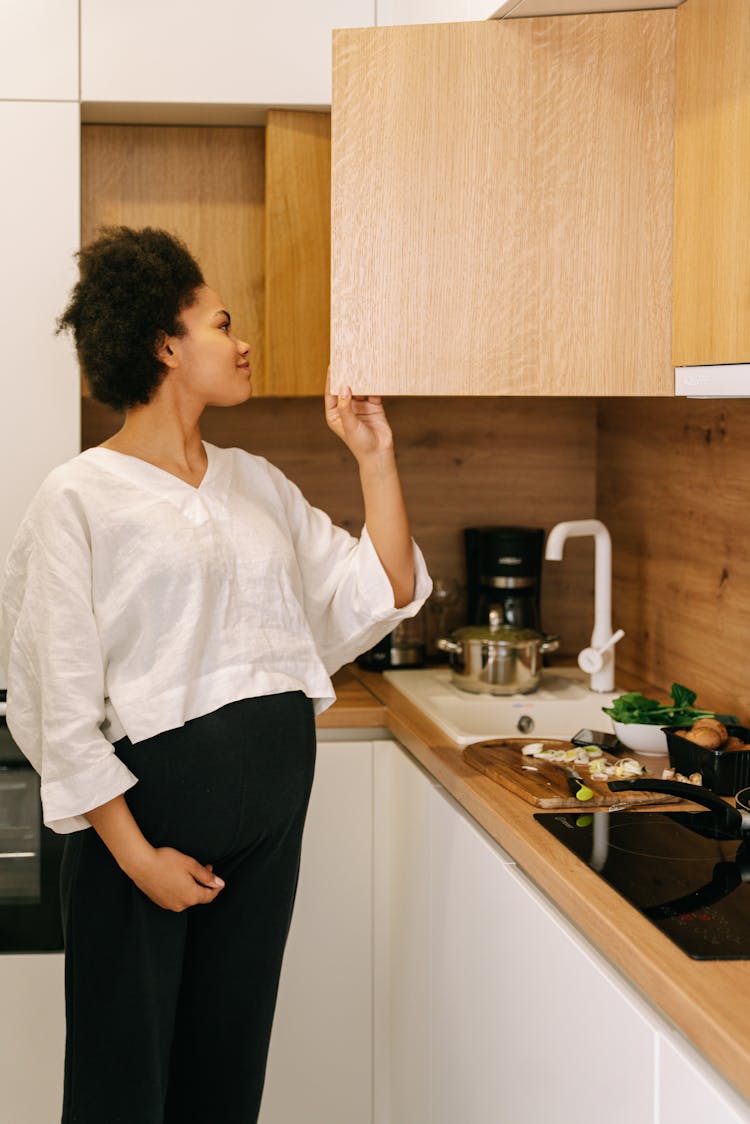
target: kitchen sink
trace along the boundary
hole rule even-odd
[[[469,694],[453,685],[449,668],[384,671],[384,678],[414,704],[454,741],[462,745],[493,738],[527,736],[569,738],[583,727],[613,733],[612,721],[602,711],[622,690],[605,693],[592,692],[588,685],[588,678],[576,668],[544,669],[538,690],[526,695],[494,696]]]

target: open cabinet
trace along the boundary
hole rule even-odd
[[[329,320],[330,170],[330,116],[324,113],[271,110],[265,127],[84,125],[82,136],[82,240],[85,245],[102,225],[162,226],[182,237],[201,264],[207,282],[220,293],[232,313],[238,334],[250,343],[255,395],[322,395],[328,361]]]
[[[350,375],[356,392],[501,395],[672,395],[674,378],[671,365],[674,77],[674,10],[340,31],[334,37],[332,215],[332,376]]]

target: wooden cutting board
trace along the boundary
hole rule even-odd
[[[560,739],[519,738],[495,740],[472,744],[464,749],[463,758],[468,764],[530,803],[543,808],[587,808],[616,805],[661,804],[675,802],[676,798],[662,794],[645,792],[610,792],[605,779],[593,779],[585,766],[573,766],[595,795],[587,801],[579,801],[570,791],[566,774],[551,763],[537,758],[522,756],[522,747],[530,743],[543,743],[545,747],[569,749],[573,748],[571,743]],[[614,763],[619,759],[605,752],[601,758],[609,764]]]

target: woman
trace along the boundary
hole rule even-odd
[[[58,327],[70,330],[95,398],[126,412],[117,434],[51,472],[32,502],[9,555],[2,607],[0,657],[8,672],[8,724],[16,741],[40,773],[45,823],[68,836],[62,870],[67,1027],[63,1124],[246,1124],[257,1119],[280,968],[296,885],[302,832],[314,765],[314,715],[334,701],[331,673],[417,611],[431,589],[420,553],[411,540],[387,420],[379,399],[326,393],[326,420],[358,461],[367,519],[359,542],[306,502],[297,488],[263,458],[203,443],[199,426],[204,407],[238,405],[251,395],[248,346],[233,333],[230,315],[183,244],[162,230],[110,228],[80,254],[80,277]]]

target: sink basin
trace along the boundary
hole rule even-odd
[[[539,688],[531,694],[504,696],[473,695],[454,687],[448,667],[438,669],[386,671],[384,677],[454,741],[462,745],[493,738],[527,736],[569,738],[583,727],[613,733],[612,721],[601,710],[623,691],[607,693],[591,692],[587,678],[577,668],[543,670]],[[521,718],[531,719],[532,726],[525,722],[518,726]]]

